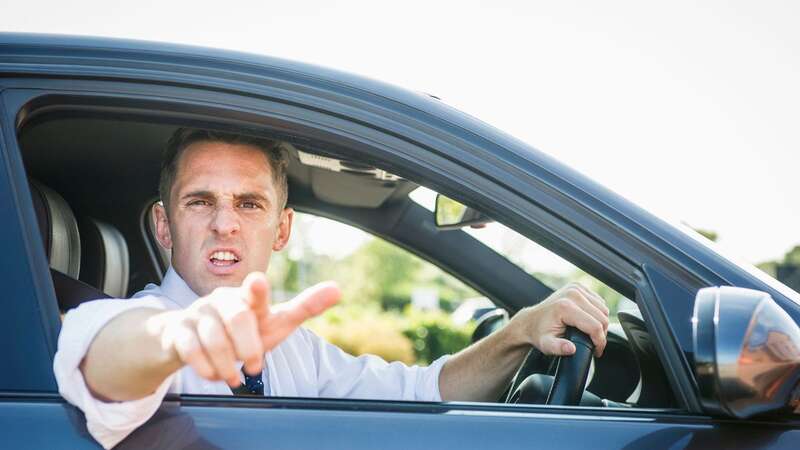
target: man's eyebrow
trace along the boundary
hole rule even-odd
[[[181,200],[189,198],[214,198],[215,196],[211,191],[205,190],[195,190],[197,191],[192,191],[185,194],[180,198]]]
[[[257,191],[251,191],[233,195],[237,201],[259,201],[263,203],[269,204],[270,202],[267,196]],[[179,200],[184,200],[192,198],[211,199],[217,198],[214,192],[206,190],[198,190],[185,193]]]
[[[236,194],[235,197],[238,200],[257,200],[262,202],[269,203],[268,199],[263,193],[255,192],[247,192],[240,194]]]

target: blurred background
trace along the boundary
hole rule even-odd
[[[732,253],[800,291],[800,131],[800,26],[800,3],[791,1],[623,2],[416,1],[392,2],[360,1],[223,2],[89,1],[53,2],[0,0],[0,31],[75,34],[153,40],[239,50],[302,61],[352,72],[430,94],[515,136],[580,171],[658,215],[696,229]],[[390,359],[426,363],[440,354],[463,347],[486,301],[464,284],[402,250],[354,229],[311,216],[300,216],[290,248],[274,257],[270,271],[278,298],[286,298],[319,279],[337,278],[345,290],[344,304],[310,326],[351,353],[373,352]],[[620,296],[554,255],[497,224],[481,231],[480,239],[556,289],[566,280],[580,279],[596,288],[616,309]],[[420,204],[431,204],[431,192],[419,191]]]

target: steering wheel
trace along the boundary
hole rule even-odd
[[[568,327],[564,336],[575,345],[576,351],[572,356],[559,356],[555,362],[555,374],[552,384],[546,374],[550,373],[553,366],[552,358],[545,355],[533,348],[528,354],[512,380],[505,403],[537,403],[576,406],[581,402],[594,348],[592,341],[586,334],[572,327]]]

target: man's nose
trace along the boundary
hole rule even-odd
[[[222,235],[234,234],[239,231],[240,227],[239,218],[233,207],[223,206],[219,206],[216,210],[211,222],[212,231]]]

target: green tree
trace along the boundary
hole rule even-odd
[[[436,290],[442,308],[451,312],[463,299],[478,296],[477,292],[435,266],[404,250],[395,245],[377,238],[369,241],[352,254],[336,264],[335,273],[328,273],[340,281],[343,291],[343,302],[377,303],[385,310],[401,310],[411,302],[412,293],[415,289],[426,288]]]
[[[800,266],[800,244],[791,249],[784,257],[783,264],[791,264]]]
[[[778,270],[780,267],[791,266],[800,267],[800,245],[796,245],[783,256],[783,260],[775,261],[765,261],[755,266],[767,273],[770,276],[774,278],[778,278]]]
[[[702,229],[694,229],[695,231],[710,240],[716,242],[718,238],[718,233],[714,231]]]
[[[369,241],[352,254],[340,262],[340,273],[344,300],[350,302],[370,303],[377,302],[385,309],[399,309],[409,303],[416,276],[422,264],[421,260],[389,243],[379,239],[374,239]]]

